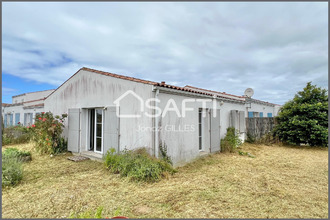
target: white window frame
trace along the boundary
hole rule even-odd
[[[95,119],[94,126],[95,127],[94,132],[94,151],[95,153],[99,153],[103,154],[103,149],[104,133],[103,134],[104,126],[104,110],[100,108],[95,108],[95,112],[94,115]],[[97,110],[101,110],[102,116],[102,120],[101,124],[102,129],[101,134],[102,135],[101,138],[101,151],[97,151],[97,134],[96,136],[97,132]]]

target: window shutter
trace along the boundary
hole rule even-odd
[[[245,112],[243,111],[239,111],[239,130],[241,133],[245,132]]]
[[[7,114],[4,114],[4,126],[6,129],[7,125]]]
[[[13,114],[10,114],[10,126],[13,126]]]
[[[80,109],[69,109],[68,114],[68,151],[75,152],[75,153],[79,152],[79,148],[80,130]]]
[[[103,154],[107,154],[106,153],[110,148],[114,148],[118,153],[120,151],[119,146],[119,117],[117,117],[116,110],[116,106],[109,106],[104,112],[104,131],[103,150]]]
[[[211,152],[220,151],[220,109],[215,109],[217,110],[211,109],[211,117],[210,115],[211,123]],[[216,117],[213,117],[213,111],[216,111]]]
[[[237,127],[238,123],[237,125],[238,122],[237,117],[238,119],[237,110],[231,110],[231,124],[230,122],[231,127],[235,127],[233,128],[238,129],[238,125]]]

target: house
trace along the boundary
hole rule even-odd
[[[69,118],[65,122],[64,136],[68,138],[68,150],[76,154],[97,158],[101,158],[111,147],[117,151],[128,150],[145,147],[149,153],[158,157],[161,149],[166,149],[175,166],[180,166],[203,154],[220,151],[220,139],[225,137],[227,127],[234,126],[238,131],[242,140],[246,139],[245,120],[249,111],[262,112],[259,116],[269,114],[276,116],[275,105],[257,100],[247,103],[247,97],[207,90],[189,86],[181,87],[169,85],[164,82],[159,83],[106,72],[83,67],[79,70],[47,97],[44,101],[44,111],[50,111],[55,115],[67,113]]]
[[[8,127],[13,126],[20,124],[26,126],[31,126],[34,122],[35,115],[44,111],[44,100],[50,93],[54,91],[54,89],[50,90],[41,91],[26,93],[18,95],[12,97],[12,104],[2,103],[2,115],[3,119],[4,127]]]

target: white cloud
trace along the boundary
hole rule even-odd
[[[255,88],[255,97],[280,104],[293,97],[296,91],[292,88],[303,88],[307,81],[312,81],[320,86],[327,88],[328,72],[328,16],[327,3],[281,3],[277,2],[267,3],[226,3],[222,2],[204,3],[199,2],[181,3],[116,3],[112,2],[102,3],[64,3],[60,2],[34,3],[18,3],[4,2],[3,7],[3,72],[39,82],[45,82],[58,86],[83,66],[158,81],[176,82],[175,84],[183,86],[187,84],[241,95],[247,87]]]

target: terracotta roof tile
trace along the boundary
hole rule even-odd
[[[100,74],[113,77],[131,81],[141,83],[157,86],[172,89],[189,92],[199,94],[207,95],[212,96],[216,95],[218,97],[226,99],[238,101],[242,102],[246,101],[244,96],[239,96],[228,94],[224,92],[223,93],[215,91],[189,86],[188,85],[184,87],[175,86],[167,84],[163,81],[160,83],[155,82],[147,80],[140,79],[132,77],[126,76],[121,75],[107,72],[93,69],[85,67],[83,67],[80,69],[53,92],[53,93],[60,87],[64,84],[81,70],[83,70]],[[197,91],[199,90],[204,90],[202,91]],[[232,97],[227,97],[227,96],[231,96]]]

